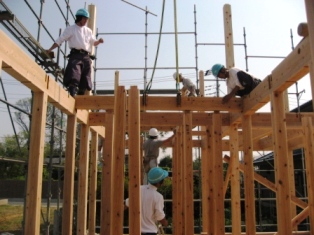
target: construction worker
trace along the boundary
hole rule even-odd
[[[169,142],[173,139],[175,135],[175,131],[173,131],[174,134],[170,137],[164,140],[158,140],[158,130],[155,128],[151,128],[149,131],[148,135],[149,135],[147,140],[145,141],[143,145],[144,157],[143,163],[144,167],[144,173],[143,184],[147,184],[147,174],[151,168],[156,167],[157,167],[157,159],[159,155],[159,148],[163,146],[164,144]]]
[[[176,71],[173,75],[173,78],[177,81],[182,82],[183,86],[183,89],[182,87],[181,91],[184,95],[187,89],[189,92],[188,96],[192,96],[196,97],[197,96],[196,92],[196,88],[194,83],[189,79],[188,78],[184,78],[180,72],[178,75]]]
[[[227,79],[226,80],[227,87],[228,91],[228,94],[222,98],[222,103],[228,103],[231,98],[235,96],[239,96],[241,97],[249,94],[261,81],[261,80],[256,78],[252,75],[246,72],[234,67],[229,69],[226,69],[224,65],[220,64],[216,64],[212,66],[212,74],[217,78]]]
[[[164,199],[162,195],[157,190],[163,183],[165,178],[168,177],[168,172],[158,167],[154,167],[149,171],[148,175],[148,179],[149,185],[140,185],[141,215],[141,235],[156,235],[158,231],[158,228],[156,224],[160,224],[165,227],[169,224],[165,217],[164,208]],[[129,199],[125,199],[125,209],[129,208]]]
[[[64,41],[68,41],[70,49],[71,49],[67,66],[65,72],[63,81],[64,85],[68,90],[71,96],[80,95],[84,95],[86,90],[92,90],[91,71],[91,59],[90,54],[92,50],[92,46],[97,46],[105,41],[101,38],[97,40],[93,34],[91,29],[86,26],[87,22],[89,18],[89,12],[85,9],[79,9],[76,13],[76,17],[75,24],[66,28],[63,33],[47,51],[48,55],[55,48],[60,46]]]

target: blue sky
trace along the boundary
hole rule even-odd
[[[306,22],[306,16],[304,2],[299,0],[231,0],[227,1],[215,0],[177,0],[177,20],[178,32],[194,32],[194,6],[196,10],[197,43],[224,43],[223,12],[223,7],[226,3],[231,5],[234,43],[244,44],[243,27],[246,31],[247,53],[253,56],[287,56],[291,51],[290,29],[292,30],[294,46],[298,44],[301,39],[297,34],[297,28],[300,22]],[[127,68],[131,67],[141,68],[145,67],[145,37],[141,35],[101,35],[105,42],[99,46],[97,53],[97,64],[96,83],[97,89],[113,89],[114,81],[114,70],[101,70],[101,68]],[[70,6],[73,13],[78,9],[90,4],[97,5],[97,28],[99,33],[145,33],[145,12],[119,0],[96,0],[92,1],[72,0]],[[223,46],[197,46],[198,70],[206,70],[216,63],[225,63],[225,54]],[[178,55],[180,67],[196,67],[195,52],[195,36],[191,34],[179,34],[178,39]],[[38,23],[24,1],[18,1],[2,0],[32,34],[37,39]],[[58,10],[55,1],[45,1],[43,12],[43,22],[55,39],[59,36],[59,29],[65,29],[65,24],[62,16]],[[154,13],[157,17],[149,14],[147,23],[148,32],[159,32],[161,18],[162,0],[129,0],[128,2]],[[175,52],[174,35],[162,35],[157,67],[175,67]],[[267,59],[249,58],[248,63],[249,72],[262,79],[266,77],[281,61],[281,59]],[[2,76],[9,103],[14,103],[18,100],[30,96],[30,92],[19,83],[2,72]],[[175,83],[172,77],[174,70],[170,69],[157,69],[153,80],[152,89],[175,89]],[[139,70],[120,70],[120,84],[125,86],[136,85],[142,90],[144,70]],[[165,7],[163,32],[174,32],[174,2],[167,0]],[[157,48],[158,35],[149,35],[147,39],[147,67],[153,67]],[[13,133],[5,106],[0,103],[0,114],[5,125],[1,128],[0,136]],[[298,83],[299,91],[306,89],[300,100],[301,104],[311,99],[311,94],[309,78],[305,77]],[[245,69],[245,55],[243,46],[235,46],[235,66]],[[43,30],[40,37],[40,44],[47,49],[52,45],[53,41]],[[195,69],[183,69],[179,71],[195,81]],[[29,4],[34,8],[35,12],[39,14],[39,1],[29,0]],[[289,97],[290,108],[296,107],[296,96],[292,94]],[[220,97],[226,93],[226,88],[224,82],[220,82]],[[58,0],[59,4],[62,10],[66,12],[65,0]],[[295,86],[289,89],[289,93],[296,93]],[[152,71],[148,69],[147,80],[151,78]],[[206,82],[205,86],[210,86],[214,82]],[[208,90],[207,94],[212,93],[216,90]],[[3,99],[3,93],[1,89],[0,96]],[[70,24],[75,23],[70,17]],[[1,24],[0,29],[6,32]]]

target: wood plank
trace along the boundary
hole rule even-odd
[[[125,149],[125,122],[126,112],[125,108],[126,104],[126,92],[124,86],[118,86],[115,92],[114,117],[114,125],[113,134],[114,138],[113,143],[113,149],[112,172],[112,177],[111,190],[112,194],[111,203],[111,218],[110,223],[112,228],[110,234],[113,235],[123,233],[123,216],[124,186],[124,171]]]
[[[246,220],[246,232],[249,234],[255,234],[256,230],[256,225],[255,204],[254,181],[254,173],[253,158],[252,127],[251,123],[252,117],[249,115],[244,115],[242,119],[243,131],[243,141],[244,163],[244,172],[245,170],[244,179],[245,204],[246,210],[245,216]]]
[[[76,140],[77,120],[76,115],[69,115],[67,119],[67,125],[66,144],[64,176],[63,196],[63,200],[62,223],[62,234],[71,234],[73,231],[73,216],[74,194],[74,183],[75,161],[75,154]]]
[[[108,194],[108,189],[111,189],[112,185],[112,177],[113,173],[112,170],[113,148],[113,111],[108,111],[106,115],[105,124],[106,135],[103,147],[103,156],[102,162],[103,164],[102,169],[101,192],[101,223],[100,235],[106,235],[110,234],[111,228],[111,221],[110,217],[111,213],[111,206],[112,190]]]
[[[141,234],[141,200],[140,196],[141,174],[141,166],[142,160],[140,148],[140,116],[139,91],[136,86],[131,86],[129,92],[129,97],[128,101],[129,113],[128,123],[129,127],[128,132],[129,139],[132,140],[132,144],[129,145],[129,156],[128,160],[129,170],[129,234]]]
[[[230,183],[231,187],[231,202],[232,230],[232,234],[235,235],[241,233],[241,217],[240,186],[240,182],[239,159],[239,150],[238,146],[239,146],[238,132],[238,128],[237,124],[233,124],[230,128],[230,140],[229,145],[230,147],[231,161],[229,165],[228,170],[230,167],[231,171]]]
[[[289,172],[288,168],[289,164],[287,140],[287,132],[285,120],[284,101],[284,97],[283,93],[276,93],[274,92],[271,97],[272,105],[273,136],[274,136],[273,142],[274,146],[274,155],[275,177],[275,182],[277,190],[276,196],[277,202],[276,206],[277,212],[277,230],[279,234],[287,234],[291,233],[292,229],[291,220],[291,207],[290,203],[291,199],[290,191],[289,176]]]
[[[79,168],[78,191],[77,216],[77,234],[80,235],[84,235],[86,234],[87,226],[87,203],[88,197],[87,199],[88,191],[88,180],[89,158],[89,133],[90,129],[87,125],[81,124],[80,145]]]
[[[314,134],[313,127],[311,119],[307,118],[303,118],[302,121],[304,129],[303,142],[304,140],[304,147],[306,166],[306,178],[312,180],[307,180],[308,205],[309,207],[309,222],[312,229],[314,226],[314,184],[312,178],[313,180],[314,174],[314,145],[313,147],[314,139]]]
[[[89,188],[89,195],[88,202],[89,200],[88,226],[88,230],[89,234],[95,234],[96,230],[96,211],[97,181],[97,175],[98,161],[97,163],[98,157],[98,136],[96,132],[92,131],[91,140],[91,154],[90,167]]]
[[[30,144],[28,165],[27,188],[26,198],[25,219],[25,234],[40,234],[40,216],[42,193],[42,177],[43,167],[45,135],[45,129],[47,109],[47,95],[42,92],[35,92],[33,97],[32,116],[32,127],[30,133]]]
[[[184,216],[185,230],[185,234],[194,234],[194,219],[191,219],[191,217],[194,213],[193,190],[194,192],[193,183],[193,169],[192,136],[192,115],[190,111],[185,111],[183,118],[183,144],[184,148],[183,153],[183,163],[184,193]]]

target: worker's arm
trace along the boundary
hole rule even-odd
[[[56,43],[53,43],[53,44],[47,51],[48,54],[54,49],[60,46]]]
[[[104,41],[101,37],[99,40],[95,41],[93,45],[96,46],[100,45],[99,44],[104,42]]]
[[[170,137],[164,140],[163,141],[162,145],[163,144],[173,141],[172,140],[175,136],[176,131],[174,129],[173,133],[174,134]]]
[[[240,89],[239,85],[238,87],[237,85],[229,94],[223,97],[222,102],[223,104],[228,103],[230,99],[236,95],[236,94]]]
[[[164,227],[168,226],[168,222],[165,217],[163,219],[158,221],[163,227]]]

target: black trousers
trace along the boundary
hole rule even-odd
[[[88,54],[89,53],[73,53],[71,52],[65,72],[64,77],[63,84],[64,82],[65,87],[72,85],[84,90],[85,89],[90,90],[92,89],[91,74],[91,60]]]

